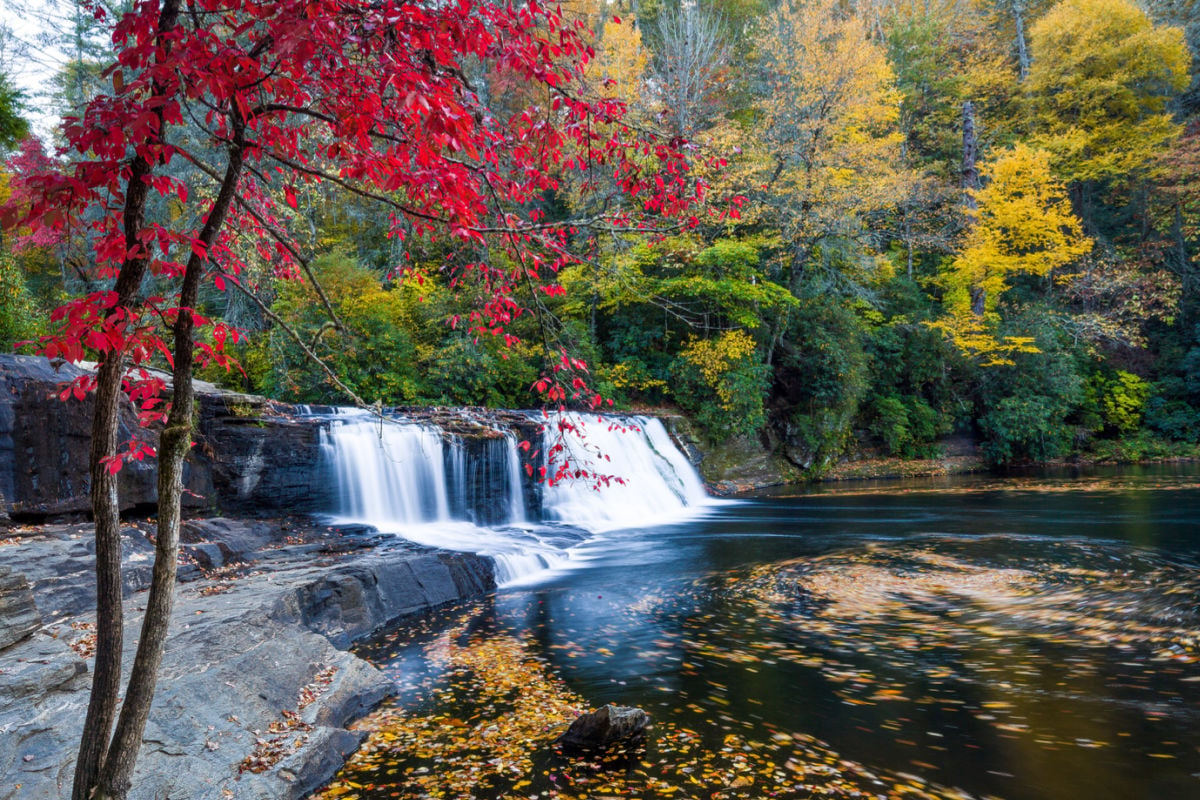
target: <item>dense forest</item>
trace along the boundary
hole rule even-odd
[[[505,326],[480,325],[481,284],[463,279],[462,270],[507,258],[499,251],[472,255],[419,236],[399,236],[376,200],[333,180],[278,188],[292,234],[312,254],[310,279],[276,280],[270,251],[247,252],[263,304],[210,285],[201,292],[201,311],[248,336],[233,346],[240,367],[209,366],[201,376],[235,388],[297,402],[347,402],[312,355],[319,356],[361,399],[386,405],[530,406],[540,400],[534,387],[560,353],[587,363],[594,391],[618,408],[678,408],[712,440],[756,438],[812,477],[856,452],[930,458],[951,434],[976,439],[987,461],[999,465],[1072,457],[1125,460],[1195,454],[1200,436],[1200,13],[1191,0],[819,0],[609,3],[586,0],[569,7],[595,40],[586,78],[591,93],[628,104],[627,123],[671,141],[706,182],[711,209],[655,230],[581,225],[551,284],[514,282]],[[14,228],[0,242],[0,344],[8,348],[48,332],[53,307],[96,287],[86,237],[49,237]],[[56,143],[27,137],[31,101],[0,75],[0,144],[8,155],[0,196],[23,174],[47,169]],[[110,82],[101,27],[76,19],[76,58],[55,78],[54,114],[70,115]],[[569,180],[529,200],[547,220],[612,218],[613,205],[635,202],[614,189],[582,192]],[[524,89],[469,75],[496,108],[530,102]],[[171,202],[162,198],[151,213],[171,216]]]

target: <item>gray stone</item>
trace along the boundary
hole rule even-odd
[[[216,585],[204,579],[180,586],[159,682],[129,800],[219,800],[228,796],[266,800],[296,800],[330,778],[357,744],[360,736],[344,729],[348,722],[373,708],[396,689],[382,672],[342,648],[393,620],[448,600],[460,600],[494,588],[493,566],[488,559],[464,554],[418,552],[400,548],[367,550],[325,566],[314,566],[311,556],[256,565],[250,574]],[[0,800],[56,800],[69,794],[73,762],[86,705],[89,682],[84,662],[66,643],[84,636],[91,617],[85,614],[39,632],[0,653]],[[297,711],[310,730],[287,733],[289,741],[301,740],[300,748],[263,773],[239,772],[239,767],[274,723],[284,722],[283,710]],[[70,567],[73,552],[87,552],[80,526],[59,526],[6,548],[5,557],[29,550],[21,561],[64,557]],[[144,598],[135,596],[126,601],[126,671],[131,664]],[[63,586],[44,575],[32,582],[35,602],[57,605],[50,597]],[[315,700],[301,708],[306,686],[315,690]]]
[[[585,713],[575,719],[564,733],[556,740],[556,744],[568,749],[585,750],[605,749],[621,743],[635,742],[644,736],[650,720],[649,716],[643,709],[607,704],[599,709]]]
[[[225,556],[218,544],[199,543],[197,544],[181,546],[181,552],[186,556],[191,557],[200,568],[206,570],[216,569],[225,565]]]
[[[210,518],[185,521],[181,529],[181,542],[198,545],[207,544],[217,545],[222,562],[243,560],[251,554],[275,542],[277,533],[268,523],[222,518]]]
[[[60,387],[86,373],[68,364],[55,365],[43,357],[0,355],[0,494],[5,500],[7,515],[37,518],[82,513],[89,508],[89,479],[85,465],[89,462],[91,418],[94,398],[59,400]],[[137,461],[127,464],[119,476],[121,507],[128,509],[157,501],[154,463]],[[119,440],[129,440],[139,428],[132,404],[126,403],[121,407]],[[147,438],[154,444],[157,436],[148,431]]]
[[[95,545],[91,526],[83,524],[47,526],[35,534],[24,536],[20,544],[4,546],[5,563],[15,571],[24,574],[31,584],[38,607],[44,620],[87,613],[95,609]],[[154,547],[136,528],[124,528],[122,532],[122,580],[124,596],[129,597],[149,586],[154,554]]]
[[[26,577],[22,574],[14,573],[11,566],[0,565],[0,651],[30,636],[41,624],[41,617],[36,606]]]

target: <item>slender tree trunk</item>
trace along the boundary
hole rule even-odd
[[[964,203],[969,212],[977,212],[978,206],[975,194],[981,187],[978,166],[978,138],[976,129],[975,110],[971,101],[967,101],[963,104],[962,115],[963,143],[963,154],[961,170],[961,185]],[[978,286],[973,286],[969,289],[971,312],[977,317],[983,318],[986,307],[986,291]]]
[[[123,634],[120,525],[117,475],[109,470],[109,463],[117,454],[120,406],[125,359],[122,351],[110,351],[101,361],[97,373],[89,459],[90,495],[95,531],[97,590],[97,641],[93,681],[73,781],[72,800],[87,800],[107,753],[109,736],[115,715],[120,686]],[[142,252],[138,240],[145,223],[145,210],[152,164],[140,155],[131,164],[123,214],[125,245],[130,252]],[[137,298],[149,264],[143,255],[124,261],[114,287],[118,300],[108,315],[125,314],[128,326],[139,302]],[[179,0],[168,0],[160,15],[159,32],[164,32],[174,27]]]
[[[1018,81],[1023,82],[1027,79],[1031,65],[1031,59],[1028,47],[1025,25],[1025,8],[1023,0],[1013,0],[1011,6],[1014,19],[1015,31],[1015,43],[1018,61]]]
[[[244,163],[244,123],[235,114],[235,136],[222,185],[198,239],[204,247],[193,250],[186,267],[179,300],[179,310],[173,330],[172,407],[158,448],[158,505],[155,558],[150,590],[133,668],[108,756],[105,759],[94,796],[95,800],[125,800],[157,685],[157,679],[165,648],[173,605],[179,547],[184,462],[191,448],[195,398],[193,385],[195,309],[205,258],[197,254],[210,252],[234,199]]]
[[[125,360],[123,351],[111,351],[102,359],[97,372],[89,461],[90,495],[95,531],[97,591],[97,640],[93,680],[73,779],[72,800],[88,800],[109,752],[109,738],[119,698],[123,641],[120,520],[117,476],[108,467],[117,453],[120,407]],[[136,156],[131,164],[123,213],[125,246],[129,252],[142,253],[139,241],[145,222],[145,209],[153,166],[144,156]],[[138,303],[137,297],[149,265],[145,255],[138,255],[123,262],[114,287],[118,300],[108,315],[124,314],[127,326],[133,321]],[[175,28],[180,0],[166,0],[160,12],[157,31],[161,34]]]

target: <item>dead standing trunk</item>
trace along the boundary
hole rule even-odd
[[[1013,0],[1011,7],[1014,19],[1015,33],[1015,42],[1018,64],[1018,81],[1023,82],[1027,79],[1031,65],[1031,59],[1028,47],[1025,25],[1025,6],[1023,0]]]

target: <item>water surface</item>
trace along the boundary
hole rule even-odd
[[[574,549],[573,568],[385,637],[363,652],[410,687],[399,700],[362,723],[374,736],[323,797],[992,797],[1013,800],[1200,798],[1200,474],[1193,468],[1163,468],[1079,477],[917,481],[755,497],[715,508],[703,519],[654,528],[608,531]],[[577,711],[607,702],[642,706],[655,718],[645,749],[611,761],[567,758],[549,744]]]

